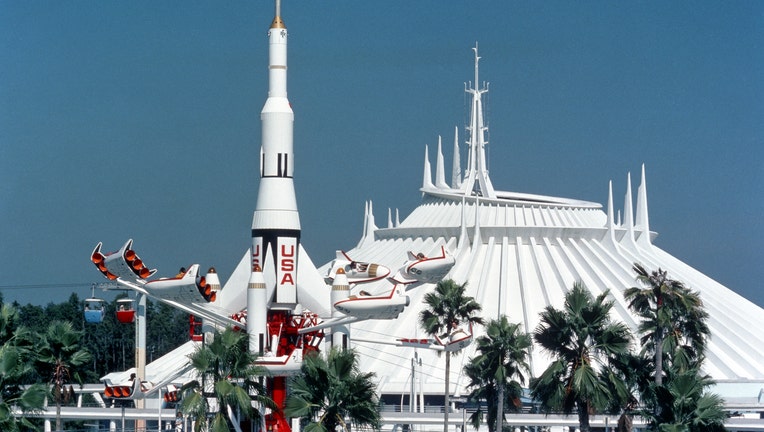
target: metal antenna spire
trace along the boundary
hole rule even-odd
[[[479,57],[478,52],[478,44],[476,41],[476,44],[474,48],[472,48],[475,54],[475,67],[474,65],[475,71],[475,88],[477,89],[479,86],[478,72],[479,70],[479,61],[481,57]]]
[[[466,92],[472,95],[470,122],[468,129],[470,133],[468,144],[468,162],[462,189],[467,196],[474,194],[489,198],[496,198],[496,194],[489,177],[485,152],[487,143],[485,139],[485,133],[488,129],[484,124],[483,104],[481,95],[488,91],[487,87],[480,89],[479,82],[479,64],[478,45],[476,41],[476,46],[472,48],[475,54],[475,80],[474,87],[465,88]]]

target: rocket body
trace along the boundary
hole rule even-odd
[[[249,351],[252,353],[264,353],[268,343],[267,336],[267,311],[265,306],[267,298],[266,293],[266,284],[262,274],[259,268],[254,268],[250,276],[247,293],[247,318],[246,329],[249,336]]]
[[[339,268],[336,274],[332,285],[331,296],[331,303],[333,305],[342,300],[348,299],[350,295],[350,288],[348,279],[343,269]],[[345,325],[332,326],[331,333],[331,344],[330,348],[335,348],[341,350],[346,350],[349,345],[349,328]],[[332,318],[341,318],[345,314],[332,307]]]
[[[297,303],[296,288],[297,262],[301,229],[293,181],[294,167],[293,144],[293,127],[294,115],[287,97],[287,30],[277,11],[277,15],[274,19],[268,32],[269,42],[269,88],[268,97],[261,112],[262,136],[260,156],[260,179],[257,203],[252,226],[252,266],[260,266],[264,273],[275,274],[275,303],[287,305]]]

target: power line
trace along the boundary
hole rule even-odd
[[[66,288],[76,288],[83,287],[90,288],[94,286],[98,288],[105,286],[115,286],[116,284],[108,282],[81,282],[79,283],[58,283],[36,284],[22,284],[4,285],[0,285],[0,290],[34,289],[43,289]]]

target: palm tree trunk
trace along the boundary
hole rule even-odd
[[[54,398],[56,406],[56,431],[62,431],[61,406],[61,399],[62,387],[57,381],[54,384]]]
[[[655,352],[655,374],[654,381],[657,386],[662,386],[663,362],[663,332],[661,328],[656,329]],[[655,405],[653,414],[656,418],[660,417],[662,409],[660,403]]]
[[[662,344],[664,335],[663,325],[661,323],[661,310],[663,303],[663,299],[659,290],[656,296],[656,304],[655,315],[656,319],[655,338],[655,375],[654,379],[657,386],[662,386],[663,358],[663,348]],[[661,280],[661,285],[664,283]]]
[[[632,432],[633,424],[633,420],[630,415],[625,411],[620,417],[617,426],[617,432]]]
[[[57,401],[56,406],[56,431],[63,431],[62,427],[61,410],[61,405],[60,401]]]
[[[496,419],[496,432],[503,432],[503,422],[504,400],[505,388],[504,383],[499,383],[498,394],[498,399]]]
[[[449,427],[448,423],[449,419],[450,401],[449,393],[450,371],[450,353],[446,352],[445,379],[444,412],[444,432],[448,432]]]
[[[655,375],[654,379],[656,385],[661,386],[662,384],[663,362],[663,338],[662,329],[656,329],[655,348]]]
[[[582,401],[578,401],[577,404],[578,411],[579,423],[580,432],[590,432],[591,428],[590,427],[590,418],[588,409],[589,405],[587,402]]]

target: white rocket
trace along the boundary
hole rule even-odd
[[[268,31],[269,47],[269,81],[268,96],[261,112],[261,124],[260,179],[257,201],[252,224],[251,272],[247,303],[247,328],[253,351],[263,353],[270,349],[273,354],[277,348],[269,337],[268,325],[271,321],[286,322],[292,314],[300,315],[306,310],[323,315],[329,313],[329,293],[323,278],[300,243],[301,229],[293,178],[294,172],[293,131],[294,115],[287,97],[287,30],[280,14],[280,0],[275,0],[275,16]]]
[[[266,345],[269,341],[266,340],[267,336],[267,311],[266,307],[267,301],[266,288],[266,284],[260,268],[256,266],[250,275],[247,292],[247,312],[246,329],[249,336],[249,351],[253,353],[260,353],[265,351]]]
[[[340,267],[336,272],[333,281],[330,298],[332,304],[348,299],[350,295],[350,288],[349,281],[345,273],[344,269]],[[343,350],[348,349],[349,328],[344,325],[332,326],[331,335],[331,347]],[[344,314],[335,308],[332,311],[332,319],[338,320],[345,316]]]
[[[272,280],[275,272],[275,294],[270,309],[292,309],[297,303],[297,271],[301,229],[293,181],[294,167],[293,144],[293,127],[294,115],[287,97],[287,29],[280,16],[280,1],[276,0],[275,16],[269,30],[269,88],[268,97],[261,112],[262,138],[260,157],[260,177],[258,197],[252,225],[252,268],[258,265],[266,276],[266,280]]]
[[[294,115],[287,97],[287,29],[280,15],[280,0],[275,0],[275,16],[268,31],[269,45],[269,86],[268,97],[261,111],[262,138],[260,156],[260,178],[257,202],[252,225],[251,271],[247,293],[247,329],[250,339],[250,351],[266,354],[269,349],[275,356],[292,355],[281,350],[277,340],[269,340],[269,323],[285,323],[292,314],[299,315],[306,311],[317,316],[323,316],[327,305],[334,305],[333,317],[321,323],[307,323],[298,329],[298,334],[307,334],[324,328],[333,327],[333,345],[347,346],[349,331],[344,324],[366,319],[391,319],[396,317],[410,301],[395,285],[388,294],[359,299],[350,299],[348,275],[340,275],[339,282],[335,279],[330,296],[324,279],[300,244],[301,228],[293,180],[294,172],[293,131]],[[390,273],[389,269],[374,265],[375,271],[371,271],[372,263],[359,263],[349,260],[348,265],[369,265],[366,273],[356,269],[356,276],[362,273],[369,277],[383,278]]]

